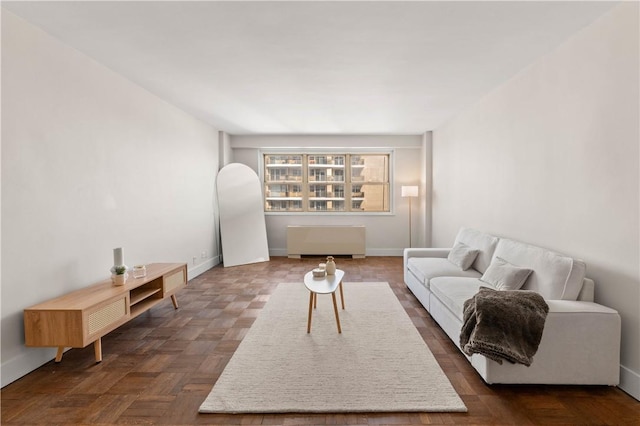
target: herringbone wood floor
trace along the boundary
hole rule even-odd
[[[51,362],[1,390],[3,425],[45,424],[120,424],[135,423],[180,425],[191,424],[438,424],[527,425],[531,424],[608,425],[640,424],[640,403],[615,387],[547,386],[487,386],[479,377],[459,351],[403,284],[402,259],[398,257],[370,257],[362,260],[338,259],[338,266],[347,272],[345,281],[387,281],[468,408],[468,413],[436,413],[319,415],[199,415],[197,410],[278,283],[283,282],[301,282],[302,275],[319,262],[318,258],[301,259],[274,258],[269,262],[229,268],[216,267],[191,281],[187,287],[178,293],[180,309],[174,310],[169,300],[103,338],[103,363],[95,364],[92,346],[68,351],[59,365]]]

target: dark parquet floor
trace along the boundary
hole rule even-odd
[[[68,351],[60,364],[50,362],[1,390],[1,420],[3,425],[152,424],[184,425],[197,424],[361,424],[365,425],[394,424],[558,425],[640,425],[640,403],[615,387],[597,386],[487,386],[480,378],[455,346],[403,284],[402,259],[398,257],[340,258],[336,262],[346,273],[345,281],[387,281],[468,408],[468,413],[426,413],[282,415],[198,415],[199,407],[279,282],[301,282],[303,274],[319,262],[320,258],[291,259],[276,257],[269,262],[226,268],[218,266],[197,277],[178,293],[180,308],[176,311],[168,300],[103,338],[103,362],[95,364],[92,346]]]

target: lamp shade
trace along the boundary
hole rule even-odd
[[[418,197],[418,186],[401,186],[401,197]]]

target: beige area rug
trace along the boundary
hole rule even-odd
[[[343,334],[338,334],[330,295],[318,295],[317,308],[313,314],[311,334],[306,333],[309,293],[303,284],[281,283],[272,295],[200,408],[200,413],[332,413],[355,412],[467,412],[466,408],[387,283],[344,283],[345,309],[339,311]]]

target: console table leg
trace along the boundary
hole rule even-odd
[[[100,338],[95,341],[94,342],[94,350],[96,363],[98,363],[102,361],[102,355],[101,342],[101,338]]]
[[[174,309],[178,309],[178,302],[175,294],[173,295],[171,295],[171,300],[173,304],[174,308]]]
[[[57,350],[57,353],[55,358],[55,362],[57,363],[61,362],[64,350],[64,348],[65,347],[59,346]]]
[[[343,311],[345,308],[344,297],[343,293],[343,289],[342,280],[339,285],[340,290],[340,294],[342,307]]]

